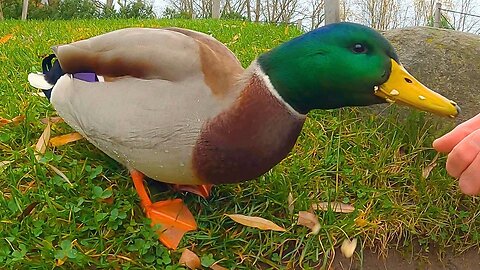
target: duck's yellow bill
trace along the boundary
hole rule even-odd
[[[442,116],[456,117],[460,112],[460,108],[456,103],[429,89],[417,80],[405,70],[405,68],[392,59],[391,62],[391,73],[389,78],[386,82],[375,89],[375,95],[385,99],[388,102],[402,104]]]

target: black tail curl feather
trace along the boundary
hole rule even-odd
[[[49,56],[45,57],[42,61],[42,71],[44,75],[45,80],[49,83],[54,85],[58,80],[59,78],[65,74],[65,73],[62,69],[58,61],[59,60],[54,60],[56,54],[50,54]],[[51,94],[53,88],[49,89],[43,91],[46,97],[50,100]],[[54,59],[53,63],[52,65],[52,60]]]

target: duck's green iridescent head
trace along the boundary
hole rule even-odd
[[[337,23],[322,27],[298,37],[275,48],[259,57],[258,62],[262,69],[269,77],[272,84],[286,102],[299,112],[304,114],[313,109],[326,109],[350,106],[363,106],[389,102],[396,102],[441,115],[456,116],[460,110],[455,103],[430,90],[415,79],[400,65],[397,54],[389,42],[377,32],[372,29],[362,25],[351,23]]]

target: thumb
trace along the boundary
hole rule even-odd
[[[459,125],[451,131],[445,135],[437,139],[433,143],[433,147],[439,152],[449,153],[457,144],[474,131],[480,128],[480,113],[478,115],[463,123]]]

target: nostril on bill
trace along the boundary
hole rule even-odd
[[[407,83],[411,83],[414,82],[410,79],[405,77],[406,78],[404,78]]]

